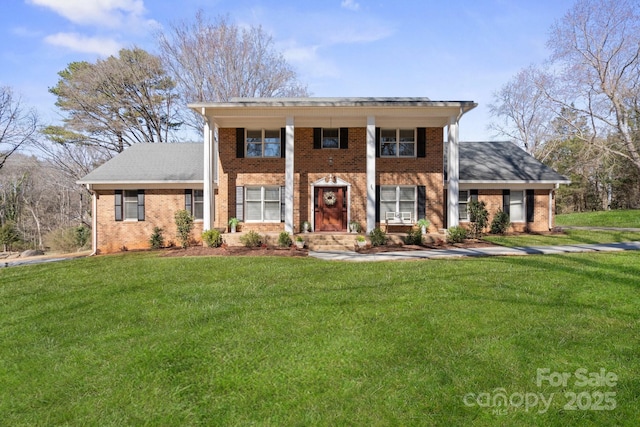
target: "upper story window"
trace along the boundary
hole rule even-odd
[[[380,151],[381,157],[415,157],[416,151],[416,140],[415,129],[380,129]]]
[[[246,157],[281,157],[281,134],[280,130],[269,130],[262,129],[258,130],[246,130]]]
[[[340,148],[339,128],[322,128],[322,149],[336,149]]]

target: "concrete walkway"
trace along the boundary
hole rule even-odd
[[[371,254],[363,254],[354,252],[330,251],[310,251],[308,255],[322,260],[340,261],[380,261],[403,260],[439,259],[469,257],[502,256],[552,254],[592,252],[610,252],[634,250],[640,250],[640,242],[622,242],[620,243],[590,244],[520,247],[510,247],[495,246],[476,248],[439,249],[412,251],[396,251]]]

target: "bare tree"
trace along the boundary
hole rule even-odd
[[[610,153],[628,159],[640,172],[640,154],[638,141],[634,137],[634,123],[640,92],[640,6],[636,0],[579,0],[565,16],[553,26],[548,44],[552,52],[551,60],[554,67],[559,67],[563,91],[549,94],[554,101],[566,108],[570,108],[589,117],[592,130],[592,139],[588,142],[600,144],[600,148]]]
[[[531,66],[520,71],[516,76],[493,95],[494,102],[488,106],[491,115],[500,121],[490,123],[489,128],[517,142],[530,154],[534,155],[552,135],[552,130],[548,127],[553,116],[551,106],[546,95],[546,90],[552,81],[551,77],[533,66]]]
[[[59,138],[67,138],[65,142],[95,145],[116,153],[135,143],[148,143],[171,142],[172,132],[181,125],[176,119],[178,105],[174,82],[165,72],[159,57],[154,56],[139,48],[121,50],[117,58],[112,56],[104,60],[99,60],[94,64],[83,62],[75,62],[59,73],[60,79],[55,87],[49,91],[58,97],[56,105],[67,114],[64,128],[49,127],[47,131]]]
[[[291,97],[308,96],[307,88],[298,82],[296,74],[281,54],[275,50],[272,38],[260,26],[241,29],[223,17],[218,17],[212,24],[200,9],[196,14],[194,22],[183,22],[171,26],[168,32],[157,34],[162,59],[178,86],[182,99],[185,103],[227,101],[233,97]],[[202,132],[201,118],[191,115],[189,123],[195,130]]]
[[[35,110],[30,109],[25,110],[22,104],[20,97],[15,97],[11,87],[0,87],[0,170],[3,167],[7,159],[23,145],[29,142],[36,131],[37,125],[37,116]]]

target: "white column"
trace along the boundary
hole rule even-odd
[[[294,150],[294,117],[286,117],[286,124],[285,159],[285,231],[292,233],[294,232]]]
[[[549,230],[552,230],[554,226],[553,215],[554,214],[553,207],[553,200],[554,190],[550,188],[548,198],[548,226]]]
[[[98,246],[98,220],[97,222],[98,215],[97,208],[98,210],[97,201],[97,195],[96,191],[91,188],[88,189],[91,191],[92,197],[92,254],[97,254]],[[90,187],[89,183],[86,187]]]
[[[376,193],[376,149],[375,126],[375,117],[370,115],[367,119],[366,136],[366,175],[367,197],[366,220],[366,229],[367,233],[371,232],[375,227]]]
[[[203,209],[203,231],[210,230],[212,225],[213,198],[212,197],[212,156],[211,135],[211,131],[208,117],[204,116],[204,108],[202,113],[205,120],[203,133],[204,137],[203,146],[204,144],[203,161]]]
[[[448,163],[447,167],[448,175],[448,187],[447,226],[450,228],[459,224],[459,175],[459,126],[457,117],[451,117],[448,127]]]

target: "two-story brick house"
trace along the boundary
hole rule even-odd
[[[466,205],[473,197],[487,201],[491,216],[499,209],[510,212],[514,230],[547,230],[553,226],[553,190],[566,179],[510,143],[459,143],[458,128],[461,117],[477,105],[470,101],[434,101],[424,98],[297,98],[292,99],[235,99],[227,103],[202,103],[189,106],[205,118],[204,144],[141,144],[129,148],[82,179],[94,195],[94,250],[103,252],[146,247],[154,226],[173,231],[173,215],[177,209],[188,209],[196,218],[195,238],[205,229],[225,228],[233,216],[241,221],[243,231],[252,229],[261,232],[299,232],[302,222],[309,222],[314,232],[345,232],[350,221],[357,221],[366,232],[386,222],[412,224],[419,218],[428,218],[433,232],[466,221]]]

